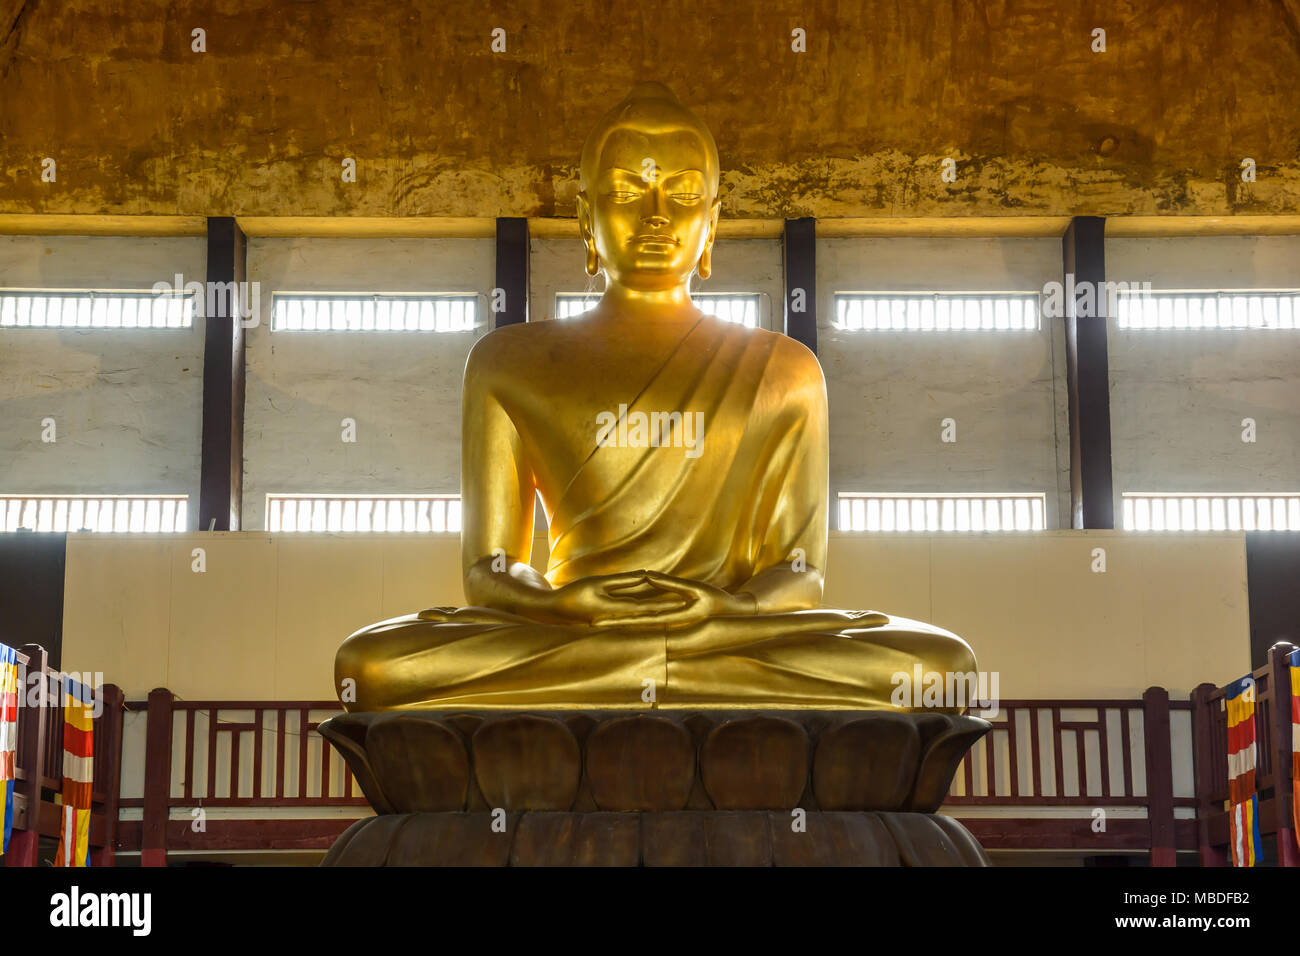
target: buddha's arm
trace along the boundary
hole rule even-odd
[[[789,564],[769,568],[757,574],[737,591],[754,596],[756,608],[755,613],[776,613],[814,608],[818,606],[822,597],[823,583],[821,572],[810,566],[803,570],[794,570]]]
[[[521,439],[511,419],[493,393],[494,353],[500,348],[491,335],[474,346],[467,363],[463,386],[461,483],[462,487],[462,563],[466,596],[471,604],[510,610],[546,583],[527,563],[532,549],[535,484],[530,470],[525,466]]]
[[[785,465],[756,566],[763,569],[737,590],[754,596],[759,614],[818,608],[823,589],[822,569],[826,566],[828,525],[829,460],[828,417],[826,391],[820,365],[814,355],[799,344],[786,342],[789,384],[787,395],[792,424],[786,431],[783,453],[773,457]]]

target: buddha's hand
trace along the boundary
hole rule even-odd
[[[666,598],[675,601],[673,606],[647,607],[640,612],[612,617],[593,619],[596,626],[630,627],[640,626],[663,627],[683,627],[715,617],[749,615],[756,612],[756,599],[747,593],[735,594],[708,584],[651,571],[644,571],[642,580],[656,593],[663,596],[655,602],[661,604]],[[647,598],[642,601],[648,604],[652,599]]]
[[[585,577],[555,589],[547,595],[545,610],[551,615],[562,620],[604,626],[620,626],[627,622],[658,621],[658,615],[683,609],[689,601],[678,589],[667,589],[653,585],[649,578],[653,572],[637,571],[633,572]]]

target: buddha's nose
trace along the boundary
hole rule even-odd
[[[661,186],[656,185],[646,191],[642,207],[642,222],[653,227],[660,227],[668,225],[670,221],[667,216],[667,203]]]

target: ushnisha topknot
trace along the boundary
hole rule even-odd
[[[684,106],[670,88],[661,82],[647,81],[636,84],[624,99],[603,116],[588,136],[581,155],[580,168],[581,189],[586,193],[594,182],[601,152],[605,141],[613,131],[626,126],[641,130],[668,131],[688,129],[698,133],[705,147],[707,167],[704,171],[715,194],[719,185],[719,162],[716,144],[710,131],[697,115]]]

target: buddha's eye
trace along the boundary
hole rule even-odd
[[[700,199],[701,195],[697,193],[680,192],[671,194],[670,198],[679,203],[686,204],[694,203]]]
[[[606,194],[607,198],[616,203],[625,203],[633,201],[637,199],[637,193],[625,190],[615,190]]]

